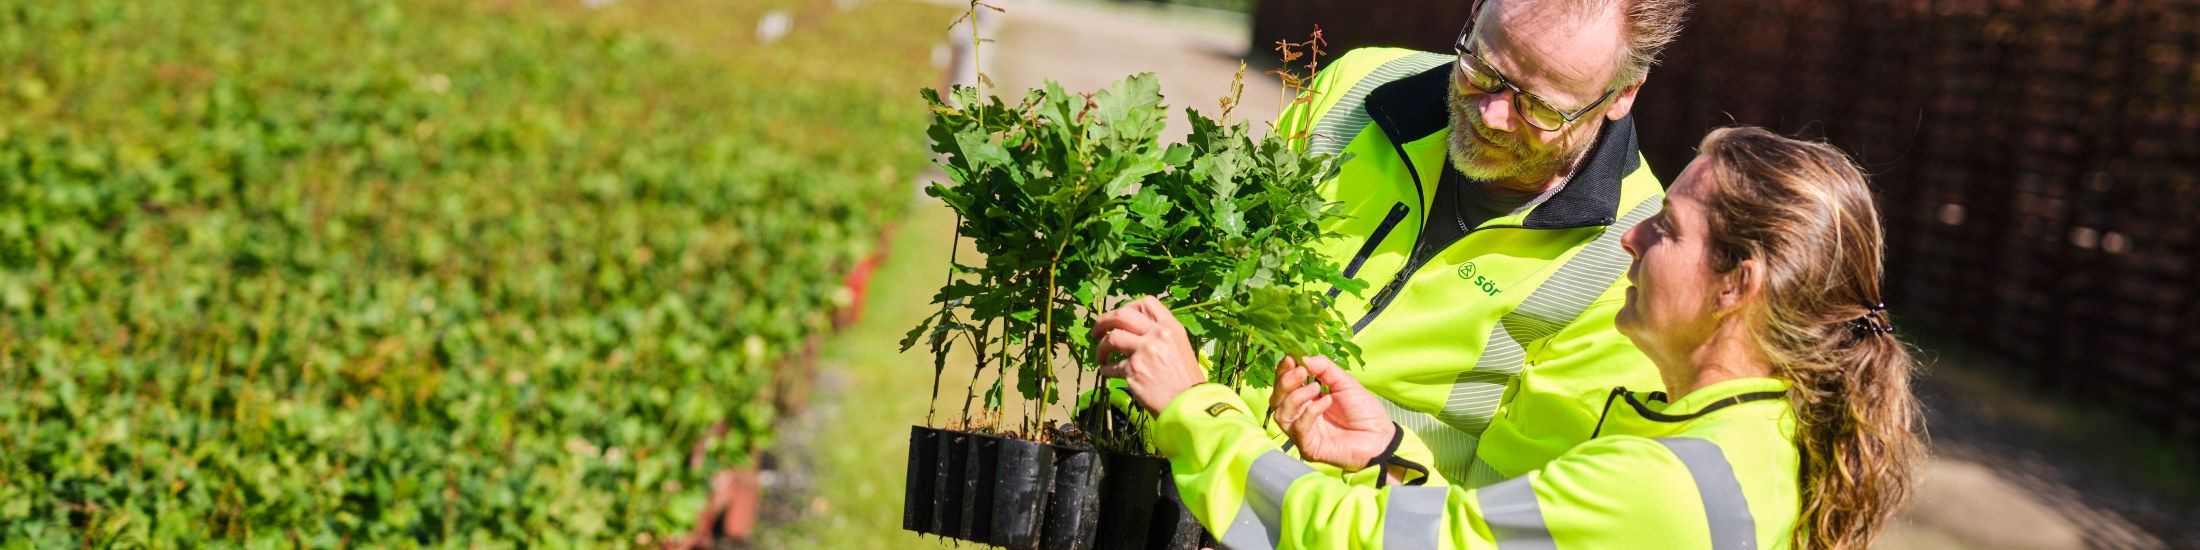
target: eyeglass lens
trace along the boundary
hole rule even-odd
[[[1547,131],[1554,131],[1566,122],[1563,114],[1553,106],[1541,99],[1513,88],[1516,92],[1513,101],[1517,114],[1539,129]],[[1461,64],[1468,72],[1470,84],[1484,93],[1499,93],[1511,87],[1498,73],[1470,52],[1462,51]]]

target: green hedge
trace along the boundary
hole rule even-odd
[[[766,0],[733,7],[669,0],[597,11],[524,2],[0,0],[0,382],[0,539],[6,547],[109,545],[278,547],[633,544],[690,526],[710,469],[740,461],[770,438],[769,377],[848,299],[837,274],[905,204],[907,175],[921,164],[923,112],[910,91],[930,72],[922,51],[842,52],[858,33],[875,45],[930,44],[947,18],[931,9],[887,3],[836,13],[828,1]],[[798,10],[809,38],[768,45],[699,27],[683,18],[738,18],[776,4]],[[718,421],[732,425],[699,471],[687,468],[689,449]],[[796,60],[838,58],[836,71],[790,71]],[[894,25],[914,12],[941,19],[939,25]]]

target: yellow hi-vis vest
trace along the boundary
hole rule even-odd
[[[1456,57],[1400,49],[1368,48],[1351,51],[1327,66],[1311,84],[1312,100],[1286,110],[1277,130],[1287,135],[1306,133],[1312,151],[1352,155],[1337,177],[1322,184],[1323,197],[1342,206],[1349,218],[1327,222],[1322,229],[1337,235],[1318,244],[1319,250],[1371,287],[1361,296],[1332,293],[1333,304],[1354,324],[1364,363],[1352,373],[1386,402],[1393,419],[1425,443],[1444,482],[1476,488],[1536,469],[1587,439],[1601,403],[1611,387],[1662,388],[1656,369],[1613,327],[1612,318],[1623,301],[1629,257],[1618,241],[1631,226],[1661,210],[1662,188],[1639,155],[1632,117],[1605,123],[1588,158],[1564,187],[1527,211],[1486,221],[1414,269],[1406,264],[1427,220],[1423,219],[1447,163],[1451,66]],[[1266,389],[1244,396],[1265,415]]]
[[[1789,548],[1800,510],[1795,424],[1784,394],[1789,384],[1772,378],[1747,378],[1716,383],[1668,404],[1661,393],[1628,393],[1614,389],[1597,436],[1545,465],[1514,479],[1481,488],[1404,486],[1376,488],[1318,474],[1307,464],[1282,452],[1265,434],[1257,417],[1229,408],[1245,404],[1226,387],[1206,383],[1182,393],[1161,413],[1156,423],[1158,449],[1169,458],[1182,501],[1226,549],[1596,549],[1617,548],[1702,549]]]

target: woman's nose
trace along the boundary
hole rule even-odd
[[[1637,241],[1643,230],[1642,223],[1638,223],[1627,230],[1622,236],[1621,244],[1624,250],[1633,258],[1639,260],[1641,256],[1638,248]]]

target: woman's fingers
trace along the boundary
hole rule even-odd
[[[1129,375],[1128,371],[1129,365],[1129,360],[1112,363],[1107,363],[1102,365],[1098,371],[1101,376],[1111,378],[1128,379]]]
[[[1102,364],[1100,375],[1125,379],[1142,406],[1157,414],[1187,388],[1206,382],[1206,374],[1182,327],[1158,299],[1149,296],[1138,299],[1102,314],[1096,321],[1092,330],[1095,359]]]
[[[1125,309],[1131,309],[1143,315],[1147,324],[1141,326],[1141,334],[1165,339],[1180,338],[1186,335],[1185,329],[1165,305],[1151,295],[1130,303]]]
[[[1146,338],[1136,333],[1125,331],[1112,331],[1105,334],[1095,345],[1096,360],[1103,365],[1101,375],[1122,378],[1121,369],[1116,369],[1117,374],[1109,374],[1109,367],[1129,361],[1126,357],[1134,355],[1146,344]],[[1108,361],[1117,355],[1126,356],[1125,361]]]
[[[1314,385],[1304,385],[1285,394],[1281,403],[1277,408],[1280,420],[1287,424],[1295,424],[1301,419],[1310,416],[1305,407],[1308,403],[1321,396],[1321,387]]]
[[[1095,346],[1096,360],[1104,364],[1112,358],[1111,353],[1129,354],[1136,351],[1133,346],[1121,345],[1109,348],[1103,344],[1112,339],[1118,334],[1125,333],[1136,336],[1155,334],[1165,326],[1156,320],[1151,311],[1158,305],[1158,300],[1147,297],[1123,305],[1104,313],[1097,318],[1088,336],[1103,343]]]
[[[1287,379],[1286,373],[1301,368],[1295,360],[1287,356],[1280,362],[1276,368],[1276,380],[1280,383]]]
[[[1315,355],[1302,358],[1300,362],[1304,367],[1308,369],[1309,373],[1318,376],[1317,371],[1329,370],[1339,368],[1334,362],[1325,356],[1319,355]]]
[[[1108,332],[1105,337],[1101,337],[1095,342],[1094,349],[1096,363],[1103,365],[1102,372],[1106,372],[1106,366],[1110,364],[1108,360],[1122,350],[1118,341],[1117,335],[1128,333]]]
[[[1159,325],[1150,315],[1141,309],[1125,306],[1103,313],[1096,321],[1088,336],[1097,338],[1112,331],[1124,331],[1139,334],[1146,334]]]
[[[1286,410],[1296,410],[1311,400],[1322,395],[1322,388],[1317,385],[1302,385],[1286,394],[1283,406]]]
[[[1305,376],[1302,369],[1290,358],[1286,358],[1279,365],[1274,379],[1275,383],[1272,389],[1268,405],[1271,412],[1276,411],[1280,406],[1284,396],[1302,386]]]
[[[1310,375],[1304,366],[1296,364],[1287,358],[1286,363],[1291,367],[1286,369],[1279,369],[1274,382],[1279,386],[1294,390],[1308,383]]]
[[[1322,422],[1322,417],[1329,409],[1334,401],[1329,395],[1316,393],[1314,398],[1309,399],[1298,407],[1298,413],[1287,432],[1296,438],[1302,440],[1310,435],[1309,433],[1318,423]]]
[[[1329,387],[1332,392],[1362,390],[1361,384],[1353,377],[1332,361],[1324,356],[1307,357],[1304,362],[1308,373],[1323,385]]]
[[[1149,295],[1133,301],[1126,307],[1142,312],[1149,318],[1164,326],[1174,325],[1175,321],[1170,309],[1156,297]]]

